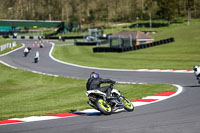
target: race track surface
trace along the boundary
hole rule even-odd
[[[49,57],[49,52],[52,46],[49,43],[43,48],[34,47],[30,53],[27,58],[23,57],[23,49],[18,50],[12,53],[2,57],[0,57],[0,60],[8,64],[16,67],[22,69],[41,72],[62,76],[68,77],[79,78],[87,79],[89,75],[92,71],[96,71],[101,74],[101,76],[106,78],[110,78],[117,81],[129,82],[150,83],[160,83],[177,84],[183,86],[184,88],[183,92],[179,95],[166,100],[148,105],[137,107],[134,112],[122,112],[107,116],[102,115],[82,116],[68,118],[64,118],[46,121],[42,121],[7,125],[0,126],[0,133],[69,133],[104,133],[167,133],[200,133],[200,87],[196,81],[193,73],[152,72],[121,71],[107,70],[100,70],[85,68],[77,67],[70,65],[63,64],[53,60]],[[40,60],[38,64],[33,63],[33,58],[37,49],[40,53]],[[19,41],[27,45],[33,46],[36,41]]]

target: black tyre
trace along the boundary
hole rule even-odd
[[[35,57],[34,62],[37,63],[38,61],[37,57],[36,59]]]
[[[29,54],[25,52],[24,54],[24,58],[25,57]]]
[[[100,112],[106,115],[110,115],[112,113],[112,109],[110,105],[106,103],[106,101],[100,98],[97,98],[95,102],[96,106]]]
[[[124,106],[124,109],[128,111],[129,112],[133,111],[134,110],[134,106],[133,105],[129,100],[124,97],[120,97],[122,102]]]

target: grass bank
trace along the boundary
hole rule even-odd
[[[5,120],[11,118],[28,117],[26,116],[41,115],[59,113],[66,112],[70,112],[70,110],[80,110],[90,108],[86,103],[88,98],[85,95],[86,87],[85,89],[86,80],[79,79],[75,79],[60,77],[54,77],[36,74],[27,71],[12,69],[0,64],[0,85],[1,83],[0,90],[0,120]],[[162,84],[150,84],[140,85],[116,84],[116,88],[120,90],[125,96],[131,100],[139,99],[143,97],[159,93],[165,91],[175,91],[176,87],[170,85]]]
[[[6,39],[4,39],[4,38],[0,36],[0,45],[7,44],[8,43],[12,43],[13,41]]]
[[[140,50],[121,53],[93,53],[92,48],[94,47],[86,46],[71,46],[55,47],[53,54],[54,57],[61,60],[72,63],[82,65],[94,67],[107,68],[130,69],[146,69],[144,68],[153,69],[176,69],[180,70],[182,69],[191,70],[194,64],[199,64],[200,60],[200,56],[199,52],[200,46],[199,44],[200,40],[199,36],[200,32],[200,20],[195,20],[189,25],[183,24],[173,24],[169,27],[157,28],[150,30],[158,30],[157,34],[153,35],[156,40],[165,39],[165,38],[174,37],[176,42]],[[122,27],[120,29],[124,30]],[[134,29],[129,29],[132,30]]]

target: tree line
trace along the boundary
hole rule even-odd
[[[68,22],[79,23],[110,22],[128,22],[133,21],[138,19],[143,20],[148,20],[150,21],[156,19],[162,19],[166,20],[170,25],[170,22],[179,17],[188,19],[187,20],[189,24],[191,18],[200,18],[200,0],[1,0],[0,9],[0,19],[12,19],[35,20],[60,20]]]

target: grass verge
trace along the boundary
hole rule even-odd
[[[94,47],[88,46],[71,46],[55,47],[53,52],[53,56],[60,60],[76,64],[87,66],[105,68],[129,69],[175,69],[180,70],[182,69],[191,70],[193,65],[200,63],[200,56],[199,52],[200,46],[199,44],[200,40],[199,36],[200,32],[200,20],[194,20],[191,25],[181,24],[174,24],[169,27],[157,28],[151,30],[156,30],[160,31],[157,34],[153,35],[156,40],[165,39],[165,38],[174,37],[176,42],[150,48],[127,52],[121,53],[93,53],[92,48]],[[123,28],[120,29],[123,30]],[[129,29],[132,30],[134,29]]]
[[[0,36],[0,45],[7,44],[8,43],[12,43],[13,41],[6,39],[4,39],[4,38]]]
[[[4,65],[0,64],[0,85],[1,83],[0,90],[0,120],[5,120],[11,118],[16,118],[31,116],[42,116],[40,115],[59,113],[66,112],[70,112],[70,110],[80,110],[90,108],[86,103],[88,98],[84,95],[86,90],[85,88],[86,80],[80,79],[75,79],[60,77],[54,77],[32,73],[27,71],[21,70],[12,69]],[[176,91],[176,87],[170,85],[164,84],[148,84],[140,85],[116,84],[115,88],[119,89],[125,96],[131,100],[135,100],[147,96],[159,93],[165,91]]]

